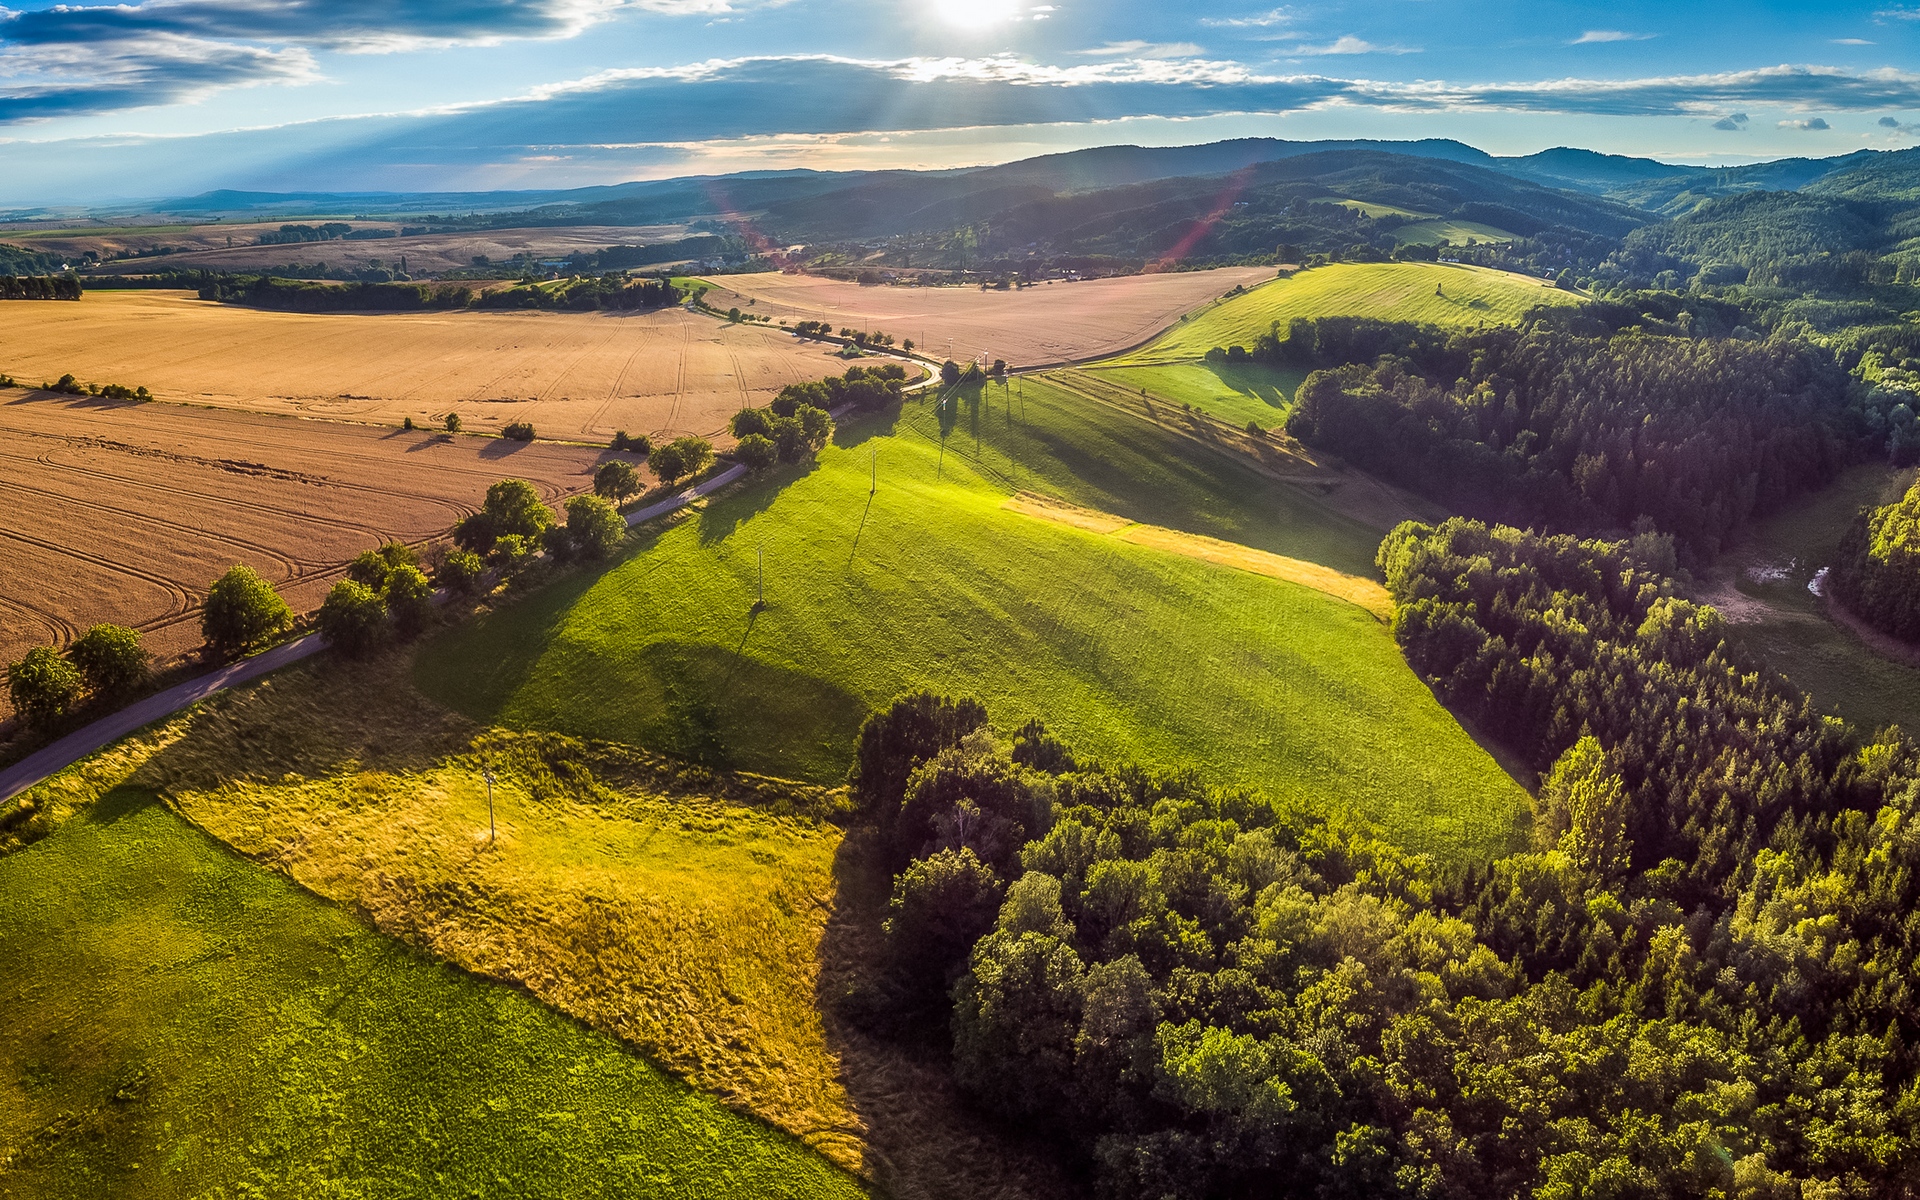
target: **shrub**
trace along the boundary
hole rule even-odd
[[[235,565],[211,586],[203,608],[202,623],[203,636],[209,649],[221,657],[241,653],[271,636],[286,632],[293,626],[293,613],[267,582],[248,566]]]
[[[460,432],[462,427],[460,416],[456,413],[449,413],[445,419],[444,426],[447,432],[455,433]]]
[[[394,568],[385,582],[384,598],[396,631],[401,638],[410,640],[420,635],[431,624],[433,613],[433,587],[423,572],[414,565],[402,565]]]
[[[549,559],[556,563],[564,564],[573,560],[575,547],[570,531],[559,525],[546,530],[540,540],[540,546]]]
[[[535,539],[517,534],[510,534],[495,539],[489,557],[490,564],[504,572],[509,572],[519,567],[534,550]]]
[[[627,497],[641,491],[641,485],[638,474],[632,465],[622,460],[611,460],[602,465],[595,474],[594,481],[595,493],[618,504]]]
[[[318,612],[317,627],[331,647],[350,657],[363,656],[384,643],[390,632],[387,608],[380,595],[365,585],[349,578],[334,584]]]
[[[68,656],[84,677],[89,690],[97,697],[112,698],[129,692],[146,680],[148,673],[148,661],[138,631],[118,625],[100,624],[92,627],[68,649]]]
[[[642,458],[647,457],[651,452],[651,441],[647,435],[631,436],[624,431],[618,431],[614,436],[610,448],[615,451],[632,453]]]
[[[763,471],[772,466],[779,456],[774,442],[766,436],[756,432],[742,437],[735,450],[734,458],[755,472]]]
[[[992,868],[981,862],[970,847],[946,849],[912,863],[896,877],[884,930],[890,962],[905,990],[919,1001],[939,1001],[963,971],[972,946],[993,927],[1000,907],[1003,884]]]
[[[416,552],[402,542],[388,542],[374,550],[364,551],[354,559],[347,569],[348,578],[376,591],[384,588],[391,573],[402,566],[417,567],[419,561]]]
[[[628,528],[624,518],[606,501],[599,496],[575,496],[567,502],[567,530],[574,553],[588,561],[599,561],[612,553],[625,538]]]
[[[437,581],[449,590],[469,594],[475,590],[485,570],[485,564],[479,555],[469,550],[455,549],[446,554],[436,574]]]
[[[403,421],[403,431],[413,431],[417,428],[414,420],[411,416],[406,416]]]
[[[78,702],[82,691],[81,671],[51,647],[42,646],[31,649],[20,662],[10,665],[7,672],[10,699],[16,712],[29,727],[42,730],[53,727],[70,712]]]
[[[524,442],[530,442],[535,439],[535,431],[533,425],[527,422],[514,422],[507,425],[502,432],[503,438]]]
[[[694,436],[684,436],[675,440],[670,444],[679,451],[686,475],[696,475],[705,470],[715,460],[711,444],[702,438]]]

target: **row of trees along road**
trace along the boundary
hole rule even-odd
[[[1196,773],[1083,762],[1035,722],[1004,738],[976,702],[915,694],[868,720],[849,782],[892,883],[883,954],[870,977],[835,999],[850,1017],[893,1037],[947,1042],[959,1084],[983,1108],[1078,1155],[1104,1197],[1218,1197],[1914,1197],[1920,1188],[1920,752],[1897,731],[1870,739],[1817,711],[1733,644],[1719,615],[1675,596],[1668,538],[1580,542],[1460,520],[1398,528],[1379,551],[1405,655],[1450,705],[1543,771],[1529,849],[1461,874],[1395,848],[1326,797],[1273,798],[1203,784]]]

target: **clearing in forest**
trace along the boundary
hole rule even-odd
[[[1195,311],[1149,345],[1101,365],[1133,366],[1197,360],[1212,348],[1238,345],[1249,348],[1278,321],[1282,333],[1293,318],[1354,317],[1462,327],[1516,323],[1534,306],[1580,304],[1581,296],[1554,287],[1550,282],[1518,274],[1464,265],[1402,262],[1365,264],[1329,264],[1277,279]]]
[[[1401,843],[1452,860],[1483,859],[1511,848],[1526,796],[1436,702],[1372,612],[1295,584],[1008,511],[1004,502],[1020,488],[1134,519],[1367,575],[1378,531],[1188,435],[1034,381],[1014,393],[987,387],[968,400],[911,399],[892,429],[852,426],[809,467],[721,499],[647,539],[603,575],[574,577],[429,643],[415,674],[427,694],[480,720],[632,743],[730,767],[831,784],[845,777],[859,725],[871,709],[915,688],[979,696],[1003,729],[1040,717],[1080,752],[1103,759],[1200,766],[1216,780],[1358,811],[1381,822]],[[1088,424],[1106,431],[1092,444],[1067,432]],[[1019,415],[1022,403],[1071,415]]]

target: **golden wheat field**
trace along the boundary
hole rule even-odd
[[[32,384],[71,372],[82,381],[144,386],[167,401],[399,426],[406,417],[436,426],[454,411],[468,430],[497,431],[511,422],[531,422],[541,437],[605,442],[616,430],[648,435],[713,434],[742,406],[763,403],[785,385],[840,372],[830,346],[800,342],[776,328],[732,323],[676,308],[646,313],[451,312],[388,314],[296,314],[223,305],[175,291],[89,291],[80,302],[9,302],[0,323],[0,371]]]
[[[1272,267],[1238,267],[1069,282],[1063,281],[1004,291],[965,287],[866,286],[813,276],[772,273],[719,276],[704,281],[715,287],[707,302],[721,309],[735,306],[779,321],[825,320],[835,328],[848,327],[888,333],[898,340],[911,339],[928,354],[964,361],[985,355],[1021,367],[1085,360],[1114,353],[1142,343],[1178,321],[1189,311],[1238,287],[1252,287],[1273,277]]]
[[[418,541],[444,532],[479,504],[488,486],[507,475],[528,479],[551,504],[588,487],[602,453],[589,448],[347,425],[156,403],[140,404],[0,389],[0,498],[9,516],[0,526],[0,663],[13,662],[33,644],[64,644],[93,623],[114,622],[142,629],[152,651],[167,657],[199,644],[198,602],[213,579],[237,561],[252,566],[278,587],[298,612],[315,607],[351,557],[388,539]]]

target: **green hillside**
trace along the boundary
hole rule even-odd
[[[1290,368],[1274,368],[1254,363],[1180,362],[1143,366],[1090,367],[1094,375],[1135,392],[1143,389],[1150,395],[1180,404],[1189,404],[1237,425],[1252,421],[1266,429],[1280,426],[1291,407],[1293,395],[1306,372]]]
[[[1435,219],[1406,225],[1394,230],[1394,236],[1403,244],[1430,246],[1465,245],[1470,241],[1481,243],[1505,243],[1517,240],[1516,234],[1482,223],[1453,219]]]
[[[1274,484],[1235,505],[1226,495],[1236,473],[1211,454],[1189,463],[1168,433],[1096,406],[1078,419],[1119,429],[1119,441],[1088,446],[1044,421],[1030,423],[1031,458],[1004,458],[988,431],[1019,426],[1019,400],[1046,405],[1044,389],[1029,385],[1011,407],[991,388],[975,411],[950,414],[944,454],[932,407],[909,402],[908,428],[836,445],[779,491],[767,484],[733,495],[646,541],[603,576],[574,578],[445,636],[423,650],[415,676],[426,693],[477,718],[638,743],[744,769],[831,783],[845,776],[858,726],[871,708],[916,687],[979,695],[1004,728],[1040,716],[1086,754],[1164,764],[1201,763],[1219,780],[1366,811],[1407,844],[1451,857],[1484,857],[1509,847],[1525,796],[1437,703],[1405,664],[1385,626],[1365,610],[1308,589],[1038,519],[1003,508],[1014,487],[1048,486],[1082,463],[1095,478],[1073,481],[1068,499],[1181,529],[1233,536],[1284,554],[1353,568],[1369,538],[1299,494],[1294,512],[1260,512],[1284,488]],[[759,552],[765,551],[765,610],[754,612]],[[1156,479],[1128,478],[1130,462],[1159,461]],[[879,491],[869,497],[870,464],[878,463]],[[1158,483],[1187,489],[1168,500]]]
[[[1513,323],[1535,306],[1580,303],[1580,297],[1526,276],[1464,265],[1420,263],[1380,263],[1372,264],[1330,264],[1276,280],[1198,311],[1140,350],[1110,361],[1107,365],[1138,365],[1199,359],[1213,346],[1251,345],[1277,321],[1283,326],[1294,317],[1360,317],[1448,326],[1471,326]]]
[[[284,879],[238,857],[130,787],[33,847],[0,860],[0,1071],[0,1195],[43,1197],[314,1196],[341,1197],[860,1197],[857,1183],[800,1143],[730,1111],[523,994],[422,959]]]

